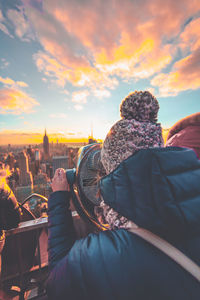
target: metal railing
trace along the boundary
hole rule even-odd
[[[26,296],[27,292],[37,287],[38,291],[37,294],[42,294],[45,288],[44,284],[47,274],[48,261],[47,248],[47,228],[48,222],[47,217],[23,222],[19,224],[18,228],[16,228],[6,231],[6,241],[4,249],[2,253],[2,263],[1,286],[4,292],[8,294],[8,295],[13,293],[12,288],[16,286],[19,288],[18,294],[20,300],[27,299]],[[15,257],[14,262],[12,261],[13,254]],[[28,238],[29,240],[27,245],[26,243]],[[27,253],[26,248],[28,248]]]
[[[40,296],[44,294],[45,288],[45,283],[48,273],[48,253],[47,249],[48,239],[48,218],[44,217],[36,218],[28,209],[23,206],[29,200],[33,197],[36,197],[47,203],[47,198],[41,195],[34,193],[26,198],[21,205],[25,220],[20,223],[17,228],[10,229],[5,232],[6,238],[5,245],[2,254],[2,265],[0,281],[0,292],[2,291],[9,296],[14,294],[19,295],[19,300],[30,299],[40,299]],[[72,212],[73,221],[76,233],[78,238],[84,237],[89,233],[93,231],[93,228],[89,226],[81,219],[74,209]],[[4,300],[5,299],[0,296],[0,300]]]

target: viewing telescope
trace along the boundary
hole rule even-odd
[[[105,175],[105,171],[101,162],[101,153],[102,143],[93,143],[80,148],[78,153],[78,157],[77,164],[76,168],[66,170],[66,176],[69,184],[72,197],[72,201],[79,215],[87,222],[91,223],[97,227],[102,229],[102,225],[98,221],[94,213],[94,207],[99,205],[101,201],[99,195],[99,187],[98,183],[100,178]]]

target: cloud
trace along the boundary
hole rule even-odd
[[[81,111],[83,108],[83,106],[79,104],[75,104],[74,107],[77,111]]]
[[[0,68],[3,69],[7,68],[10,64],[5,58],[2,58],[1,60],[1,64],[2,64]]]
[[[57,58],[53,58],[53,57],[45,53],[40,51],[33,56],[39,71],[44,73],[48,77],[52,79],[52,82],[56,83],[59,87],[64,87],[67,81],[71,82],[75,86],[81,87],[83,86],[87,86],[94,90],[97,86],[113,88],[118,84],[117,80],[108,76],[99,70],[98,70],[93,67],[85,67],[78,64],[75,68],[64,66],[63,61],[59,62]]]
[[[7,35],[11,37],[12,39],[13,37],[10,33],[7,27],[4,23],[5,22],[6,24],[6,20],[3,15],[1,11],[0,9],[0,30],[6,34]]]
[[[15,35],[23,41],[25,41],[29,42],[30,40],[34,40],[34,36],[28,21],[26,18],[24,11],[24,9],[20,7],[19,6],[17,10],[11,9],[10,8],[7,12],[7,19],[13,26],[15,30]]]
[[[57,59],[51,57],[45,53],[43,52],[39,52],[33,56],[34,59],[39,71],[44,73],[45,75],[46,76],[52,78],[54,82],[57,82],[55,83],[63,88],[66,82],[69,77],[68,73],[65,69],[63,65],[58,62]]]
[[[72,95],[72,100],[71,100],[74,104],[75,102],[74,107],[77,111],[78,109],[78,111],[83,109],[83,105],[87,103],[87,97],[89,96],[89,92],[86,90],[82,90],[84,91],[74,92]]]
[[[180,92],[191,89],[192,90],[198,89],[200,86],[200,47],[199,49],[195,51],[195,52],[183,59],[175,63],[173,70],[173,71],[168,74],[166,74],[162,73],[153,78],[151,82],[152,85],[160,87],[159,88],[160,96],[166,97],[171,96],[175,96]]]
[[[33,112],[33,107],[39,105],[39,103],[33,98],[24,92],[17,89],[11,88],[4,88],[0,90],[0,114],[13,114],[18,115],[24,113],[29,113]]]
[[[36,63],[40,71],[45,73],[46,76],[55,77],[56,83],[63,87],[68,81],[75,86],[86,86],[93,90],[95,95],[95,90],[100,90],[106,88],[114,88],[118,83],[118,78],[126,81],[134,79],[149,78],[162,70],[172,62],[176,49],[171,41],[181,33],[182,26],[187,20],[200,9],[199,1],[195,0],[190,1],[184,0],[180,3],[170,0],[164,2],[160,0],[138,2],[125,0],[121,6],[121,1],[117,0],[108,2],[96,0],[90,1],[68,1],[60,0],[59,7],[55,1],[50,0],[43,3],[42,12],[36,8],[26,6],[26,12],[28,17],[34,26],[39,40],[44,49],[44,52],[39,52],[35,57]]]
[[[181,59],[192,59],[199,46],[199,20],[195,20],[200,9],[200,0],[184,0],[180,1],[168,0],[139,1],[123,0],[123,6],[121,0],[102,1],[98,0],[73,1],[59,0],[59,4],[54,0],[43,1],[23,0],[24,5],[16,10],[7,10],[7,19],[0,20],[2,24],[6,25],[6,21],[13,25],[16,35],[23,40],[30,40],[34,34],[42,48],[33,58],[39,71],[45,74],[45,78],[49,78],[55,84],[63,88],[69,83],[76,87],[86,87],[98,96],[97,91],[101,91],[115,88],[120,81],[134,81],[139,79],[155,77],[154,84],[158,81],[157,72],[163,72],[166,67],[171,68],[170,77],[176,71],[181,73],[182,65],[174,64],[179,49],[181,49]]]
[[[65,89],[65,90],[62,91],[63,94],[68,95],[69,95],[69,91]]]
[[[0,22],[0,30],[12,38],[13,37],[9,32],[7,28],[4,24]]]
[[[6,85],[14,85],[15,83],[15,81],[7,77],[8,78],[2,78],[0,75],[0,82],[1,82]]]
[[[200,22],[200,18],[198,18],[193,20],[187,25],[182,33],[181,33],[178,44],[183,54],[183,58],[175,62],[172,69],[170,73],[161,73],[153,78],[151,81],[151,85],[159,87],[160,96],[166,97],[171,96],[175,96],[179,93],[183,91],[190,90],[195,90],[200,88],[200,34],[199,30]]]
[[[180,36],[180,46],[182,50],[196,51],[199,47],[200,49],[200,29],[199,31],[200,25],[200,17],[196,19],[195,19],[189,23],[189,24],[185,29]]]
[[[87,97],[89,96],[89,92],[86,90],[84,91],[74,92],[72,95],[72,102],[80,104],[84,104],[87,103]]]
[[[54,114],[50,114],[49,117],[51,118],[62,119],[66,119],[67,117],[68,116],[64,113],[56,113]]]
[[[15,86],[24,87],[28,87],[28,86],[25,82],[21,81],[15,81],[10,78],[6,77],[7,78],[4,78],[0,76],[0,82],[7,86]]]
[[[94,90],[93,93],[96,98],[101,98],[99,99],[103,98],[107,98],[111,96],[111,95],[110,91],[106,90]]]

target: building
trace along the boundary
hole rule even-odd
[[[35,159],[36,161],[40,161],[40,150],[39,149],[35,149],[34,156],[35,154]]]
[[[20,152],[19,155],[18,159],[19,167],[19,185],[22,186],[32,186],[33,184],[33,180],[31,172],[29,171],[28,158],[25,152]]]
[[[35,168],[36,172],[34,173],[38,174],[40,167],[40,158],[41,160],[40,150],[36,148],[34,153],[35,157],[34,156],[35,160]]]
[[[29,185],[27,186],[20,186],[16,187],[15,191],[15,195],[17,199],[18,202],[22,203],[27,197],[33,193],[33,185]]]
[[[55,171],[57,168],[61,168],[66,169],[68,168],[68,156],[53,156],[52,160],[53,168],[53,173],[55,173]]]
[[[9,166],[10,170],[14,169],[15,159],[12,153],[9,153],[6,159],[6,164]]]
[[[48,137],[46,133],[46,128],[45,130],[45,134],[43,138],[43,150],[44,160],[49,160],[50,155],[49,154],[49,141]]]
[[[34,185],[43,184],[47,184],[48,179],[47,174],[43,173],[41,171],[35,176],[34,181]]]

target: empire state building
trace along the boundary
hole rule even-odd
[[[44,160],[48,160],[49,158],[49,141],[48,137],[46,133],[46,128],[45,130],[45,134],[43,138],[43,146]]]

